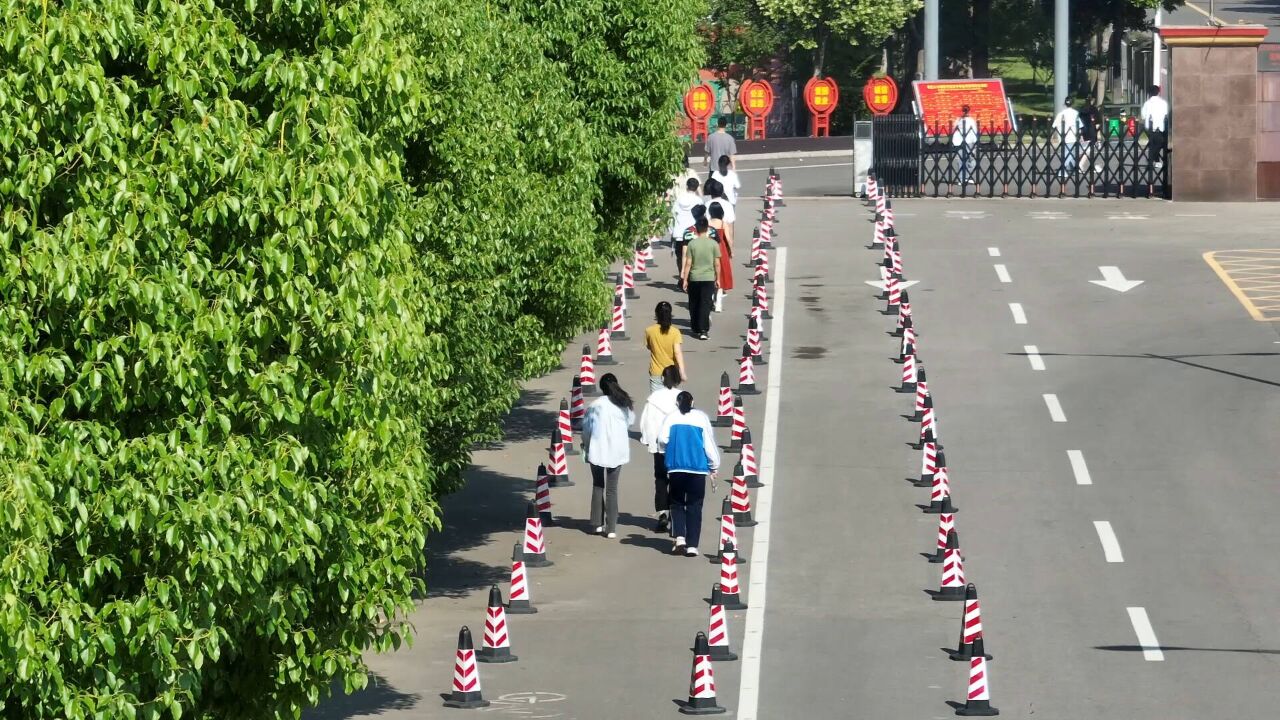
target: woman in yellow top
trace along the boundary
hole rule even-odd
[[[649,371],[651,392],[663,388],[662,372],[667,366],[674,365],[679,369],[681,383],[687,380],[682,351],[682,336],[680,331],[672,326],[672,305],[666,301],[660,301],[655,308],[655,324],[648,327],[645,332],[645,343],[650,355],[650,364]]]

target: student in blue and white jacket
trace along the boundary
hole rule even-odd
[[[693,396],[685,390],[677,396],[677,411],[667,416],[659,435],[659,443],[665,455],[669,484],[673,534],[675,538],[673,553],[693,557],[699,555],[698,544],[701,529],[703,500],[706,492],[706,480],[709,475],[714,481],[720,460],[710,421],[705,413],[693,408]]]

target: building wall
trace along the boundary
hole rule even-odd
[[[1259,47],[1257,94],[1258,141],[1257,169],[1258,199],[1280,199],[1280,45],[1265,44]]]
[[[1172,115],[1173,129],[1171,141],[1174,199],[1194,201],[1252,201],[1258,197],[1258,80],[1256,47],[1204,46],[1172,48],[1172,86],[1176,109]]]

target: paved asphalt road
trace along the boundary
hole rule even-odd
[[[1279,248],[1280,219],[1268,205],[1186,205],[1147,200],[914,200],[895,204],[915,318],[948,459],[967,576],[981,592],[994,704],[1007,717],[1248,720],[1273,716],[1276,696],[1270,680],[1280,668],[1280,575],[1272,561],[1280,512],[1272,447],[1280,419],[1280,323],[1255,321],[1201,255],[1208,251]],[[770,392],[747,401],[748,420],[773,472],[753,495],[769,522],[740,532],[750,563],[740,571],[751,611],[730,613],[731,642],[744,661],[716,664],[720,702],[740,718],[942,718],[965,696],[966,667],[945,657],[959,632],[961,604],[930,602],[940,571],[920,556],[934,545],[937,519],[916,509],[929,495],[904,481],[920,472],[909,398],[891,391],[900,378],[891,320],[865,281],[877,278],[868,212],[859,201],[790,199],[778,226],[787,274],[775,282],[774,297],[784,296],[758,380]],[[687,688],[692,634],[706,626],[705,596],[716,575],[713,564],[663,555],[667,543],[650,533],[649,459],[637,445],[623,478],[620,542],[585,534],[589,482],[580,458],[570,459],[576,487],[555,491],[556,514],[566,520],[547,534],[556,566],[532,574],[537,616],[509,617],[518,664],[480,667],[490,713],[528,718],[640,719],[672,717]],[[477,452],[468,488],[446,502],[447,531],[431,540],[427,595],[412,618],[420,635],[413,647],[369,659],[376,688],[328,701],[307,718],[449,718],[437,695],[449,688],[457,626],[469,623],[479,640],[489,583],[506,587],[508,557],[557,404],[578,361],[571,347],[564,369],[529,384],[502,443]],[[692,390],[702,407],[712,407],[719,372],[732,366],[746,305],[740,285],[707,344],[689,340]],[[653,301],[674,298],[671,258],[660,252],[653,284],[642,285],[627,328],[638,337]],[[848,166],[783,171],[788,195],[822,197]],[[640,400],[645,396],[643,352],[634,340],[617,346],[620,379]],[[1143,284],[1125,293],[1093,284],[1106,265]],[[758,664],[742,649],[748,625],[763,623]],[[1156,639],[1137,637],[1130,608],[1147,616]],[[708,504],[703,548],[712,547],[714,503]],[[1062,411],[1055,422],[1044,395],[1053,395]],[[744,161],[748,188],[764,184]],[[815,158],[804,165],[833,164],[846,158]]]

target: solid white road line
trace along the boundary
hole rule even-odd
[[[1027,319],[1021,303],[1008,303],[1013,316],[1015,324],[1022,325],[1027,324]]]
[[[1144,659],[1148,661],[1163,661],[1164,657],[1153,629],[1151,625],[1144,607],[1128,607],[1127,610],[1136,635],[1140,645],[1142,646]]]
[[[1082,451],[1078,450],[1067,450],[1068,456],[1077,485],[1092,485],[1092,480],[1083,455]]]
[[[1027,356],[1033,370],[1042,371],[1046,369],[1042,358],[1039,353],[1037,346],[1033,345],[1024,346],[1024,351]]]
[[[995,247],[991,247],[987,249],[990,257],[1000,257],[1001,255],[999,248]]]
[[[846,167],[852,165],[852,161],[847,162],[789,166],[779,166],[772,168],[776,171],[798,169],[825,168],[830,167]],[[739,174],[743,173],[761,171],[766,171],[770,168],[740,168],[736,170]],[[739,156],[739,160],[751,160],[750,156]]]
[[[753,532],[748,588],[749,608],[746,615],[741,664],[740,692],[737,710],[738,720],[757,720],[762,646],[765,614],[772,497],[776,482],[775,468],[781,389],[782,366],[784,359],[786,248],[776,250],[776,262],[771,343],[769,347],[768,379],[759,470],[759,479],[764,485],[757,490],[753,510],[758,523]]]
[[[1044,394],[1043,397],[1051,417],[1054,422],[1066,422],[1067,420],[1056,394]]]
[[[1104,557],[1108,563],[1123,563],[1124,561],[1120,546],[1111,525],[1108,521],[1094,521],[1095,528],[1104,551]]]
[[[994,267],[999,279],[1003,283],[1011,283],[1011,278],[1005,265],[1001,264],[996,264]]]

